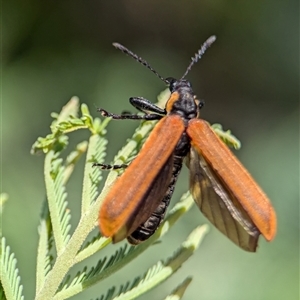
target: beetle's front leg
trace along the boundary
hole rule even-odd
[[[131,97],[129,100],[132,105],[137,109],[147,114],[149,112],[160,115],[166,115],[166,110],[159,107],[148,100],[142,97]],[[163,116],[159,116],[161,117],[157,119],[159,119]]]

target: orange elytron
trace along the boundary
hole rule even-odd
[[[159,120],[137,156],[116,181],[104,200],[99,213],[99,225],[101,233],[107,237],[111,237],[114,243],[127,238],[131,244],[137,244],[146,240],[153,234],[162,221],[171,198],[184,158],[187,158],[187,165],[190,170],[190,191],[198,207],[211,223],[237,245],[246,251],[255,252],[260,234],[268,241],[272,240],[276,233],[276,214],[268,198],[243,166],[211,128],[206,121],[200,119],[200,109],[204,104],[195,97],[190,82],[184,79],[193,65],[199,60],[209,46],[217,39],[213,35],[203,45],[195,55],[182,78],[178,80],[171,78],[163,78],[144,60],[120,44],[113,45],[147,67],[169,86],[171,93],[164,110],[142,97],[130,98],[130,103],[145,115],[124,114],[120,115],[112,114],[102,109],[98,109],[102,115],[116,119]],[[95,164],[103,168],[115,168],[127,166],[114,166]]]

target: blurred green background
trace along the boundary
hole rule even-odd
[[[148,70],[112,47],[112,42],[118,41],[147,60],[163,76],[181,77],[192,56],[206,39],[214,33],[218,40],[188,75],[199,98],[205,100],[202,117],[212,123],[219,122],[226,129],[230,129],[242,142],[242,149],[236,153],[269,196],[278,214],[278,234],[271,244],[261,239],[257,254],[249,254],[239,249],[213,228],[195,254],[174,277],[142,299],[162,299],[187,275],[193,275],[193,281],[186,293],[185,299],[246,299],[299,299],[299,132],[298,128],[299,70],[299,0],[239,1],[55,1],[2,1],[2,190],[11,195],[3,216],[3,232],[17,257],[27,300],[34,296],[35,262],[38,236],[37,229],[41,206],[45,196],[43,177],[43,156],[30,156],[29,151],[36,138],[48,134],[51,120],[50,113],[59,110],[74,94],[89,105],[93,115],[97,117],[96,106],[118,113],[124,110],[134,111],[127,100],[131,96],[143,96],[155,102],[158,93],[164,89],[164,84]],[[113,280],[94,287],[83,295],[73,299],[84,299],[101,294],[111,285],[125,283],[132,274],[141,274],[160,258],[167,258],[194,227],[207,222],[195,206],[170,232],[163,243],[152,248]],[[137,125],[134,121],[110,122],[108,129],[109,142],[107,159],[109,163]],[[78,222],[81,191],[82,161],[69,185],[69,200],[74,225]],[[180,176],[173,202],[188,188],[188,173],[185,169]],[[75,144],[77,136],[73,134],[70,141]]]

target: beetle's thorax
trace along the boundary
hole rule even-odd
[[[193,118],[197,117],[198,111],[198,106],[196,101],[196,97],[191,86],[190,82],[184,79],[178,80],[170,79],[170,87],[171,95],[166,105],[166,110],[168,114],[175,114],[180,115],[186,122]]]

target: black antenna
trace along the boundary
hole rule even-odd
[[[122,51],[124,53],[130,56],[137,61],[145,66],[149,69],[158,77],[167,84],[170,82],[165,79],[154,70],[147,61],[138,56],[122,45],[118,43],[113,43],[113,46],[118,49]]]
[[[206,40],[198,51],[195,55],[195,56],[191,58],[192,60],[190,64],[187,68],[184,74],[181,79],[181,80],[185,78],[188,73],[191,69],[194,64],[198,62],[198,61],[210,46],[215,42],[216,38],[216,36],[211,36]]]

